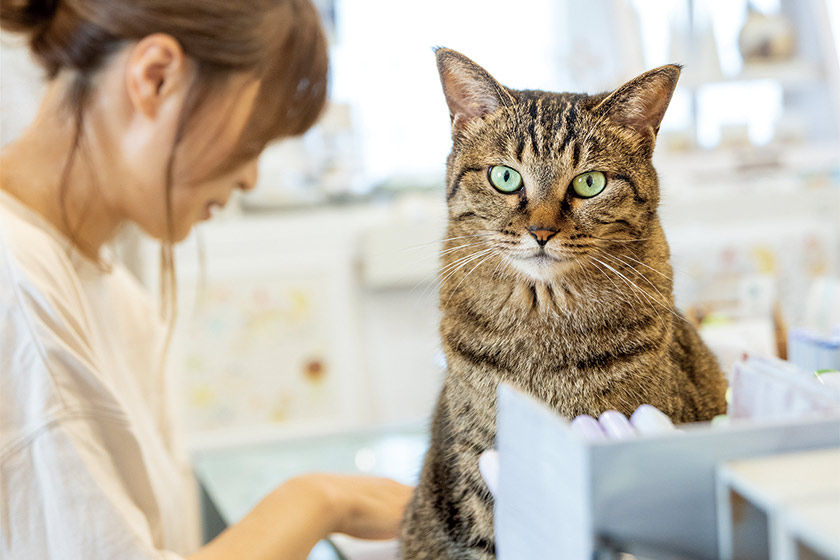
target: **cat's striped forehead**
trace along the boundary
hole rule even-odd
[[[564,152],[580,132],[582,116],[581,112],[586,109],[580,103],[589,97],[579,94],[561,93],[557,94],[537,91],[516,92],[518,117],[513,128],[515,133],[513,152],[517,160],[521,161],[526,148],[529,148],[536,158]]]
[[[492,149],[499,154],[511,155],[517,162],[534,161],[558,162],[562,159],[570,168],[577,168],[580,164],[584,146],[589,146],[589,152],[615,149],[617,154],[601,153],[604,157],[618,156],[632,150],[632,146],[622,141],[621,135],[616,136],[609,125],[590,112],[604,98],[606,94],[592,95],[573,93],[557,93],[534,90],[508,90],[513,98],[513,102],[485,119],[485,127],[477,129],[472,142],[454,143],[455,151],[485,151]]]

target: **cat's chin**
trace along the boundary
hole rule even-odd
[[[574,264],[573,260],[567,259],[560,259],[544,254],[541,254],[524,258],[518,257],[506,257],[507,261],[514,269],[530,279],[540,282],[549,283],[567,274]]]

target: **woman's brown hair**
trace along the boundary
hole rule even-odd
[[[327,47],[317,10],[309,0],[3,0],[0,4],[0,23],[4,29],[27,35],[30,48],[50,79],[65,71],[72,73],[66,101],[75,123],[75,136],[62,181],[62,194],[65,188],[67,175],[80,146],[86,102],[90,98],[92,79],[112,54],[126,44],[154,33],[166,33],[175,38],[196,65],[195,78],[181,114],[175,141],[169,156],[165,206],[170,237],[163,242],[162,258],[169,280],[164,279],[164,305],[174,302],[174,274],[171,245],[173,228],[171,194],[174,154],[191,123],[191,117],[230,76],[236,73],[251,73],[260,83],[253,111],[234,152],[213,171],[217,174],[228,171],[257,156],[271,140],[302,134],[316,121],[324,106],[326,97]],[[65,225],[73,239],[73,230],[65,216]]]

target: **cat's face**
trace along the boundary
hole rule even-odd
[[[479,67],[455,51],[441,49],[436,53],[453,125],[453,150],[450,156],[447,194],[452,230],[460,235],[476,235],[502,257],[503,264],[530,278],[549,282],[595,261],[608,268],[614,247],[644,238],[651,223],[657,221],[658,185],[650,158],[659,124],[679,75],[679,67],[668,66],[646,73],[611,93],[592,96],[505,89]]]

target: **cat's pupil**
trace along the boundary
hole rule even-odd
[[[593,180],[592,175],[588,175],[586,178],[586,180],[587,186],[592,187],[593,183]]]
[[[503,178],[505,182],[508,182],[510,179],[510,172],[511,171],[507,170],[504,172],[504,176]]]

